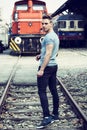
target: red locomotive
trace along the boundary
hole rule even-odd
[[[42,1],[36,0],[21,0],[23,1],[19,1],[15,2],[13,11],[12,16],[12,24],[9,40],[9,46],[12,50],[13,52],[22,53],[40,53],[41,44],[40,41],[41,37],[43,37],[44,33],[42,30],[42,16],[43,14],[47,14],[48,12],[47,13],[46,3]]]

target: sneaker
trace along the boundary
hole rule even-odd
[[[48,116],[50,117],[44,117],[44,118],[40,124],[41,125],[39,125],[36,127],[40,129],[45,127],[50,124],[54,122],[53,118],[51,117],[53,116]]]
[[[53,120],[55,121],[59,121],[59,119],[58,115],[52,115]]]

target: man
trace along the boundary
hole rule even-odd
[[[42,44],[41,53],[41,54],[36,56],[36,60],[39,60],[40,58],[40,63],[39,68],[37,74],[37,80],[38,92],[40,99],[41,104],[43,112],[43,119],[40,125],[37,126],[37,128],[43,128],[54,121],[54,120],[58,120],[58,111],[59,103],[59,99],[56,87],[56,75],[57,69],[56,56],[58,52],[59,46],[59,41],[58,37],[54,31],[53,32],[53,27],[52,20],[50,16],[43,16],[42,20],[42,24],[43,32],[44,30],[46,34],[41,44]],[[50,114],[48,102],[46,91],[46,89],[49,84],[49,88],[53,98],[53,111],[51,116]]]

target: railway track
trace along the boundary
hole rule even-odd
[[[3,130],[36,130],[36,127],[37,125],[40,121],[42,117],[42,112],[40,104],[39,99],[37,92],[37,87],[35,84],[29,85],[23,85],[19,86],[12,84],[12,81],[16,72],[17,65],[20,58],[21,57],[19,57],[9,78],[7,84],[4,88],[5,88],[2,95],[1,94],[0,105],[0,129]],[[60,102],[59,113],[59,121],[57,122],[55,122],[46,128],[44,129],[47,130],[86,130],[87,124],[87,119],[84,114],[82,110],[80,109],[78,105],[72,97],[70,93],[68,91],[64,86],[60,80],[59,81],[57,87],[59,95]],[[49,90],[48,88],[47,93],[49,98],[50,110],[52,110],[52,98],[49,92]],[[58,81],[58,79],[56,80]]]
[[[74,111],[77,116],[77,118],[78,116],[80,120],[83,124],[83,128],[82,129],[86,130],[87,128],[87,117],[86,106],[83,105],[85,103],[86,105],[86,99],[85,101],[81,101],[79,98],[80,95],[82,99],[82,95],[84,94],[78,93],[78,96],[77,94],[77,90],[79,93],[79,89],[74,90],[76,89],[70,89],[64,86],[62,82],[59,80],[60,85],[61,83],[61,88],[63,92],[64,94],[65,92],[65,96],[69,99],[68,100],[70,103]],[[84,108],[80,107],[83,106],[84,106]],[[80,105],[81,103],[82,105]]]
[[[77,81],[76,79],[77,82],[74,82],[75,83],[71,84],[73,82],[70,81],[71,82],[67,81],[67,79],[67,77],[65,82],[65,80],[62,80],[62,83],[63,81],[65,85],[68,90],[72,96],[81,108],[84,112],[85,116],[87,116],[87,110],[86,112],[87,108],[87,90],[85,76],[84,79],[84,84],[81,83],[81,86],[79,82],[79,77],[82,83],[82,81],[80,75],[79,75],[77,79],[76,77]],[[74,78],[73,81],[75,81]],[[69,81],[69,77],[68,79]],[[66,82],[66,85],[65,83]]]
[[[15,86],[11,85],[4,104],[2,108],[3,108],[2,110],[1,117],[1,121],[3,126],[3,130],[6,129],[6,130],[11,129],[13,130],[18,129],[18,130],[23,129],[35,130],[36,126],[40,121],[42,117],[40,104],[37,92],[37,87],[35,86]],[[60,85],[57,86],[60,99],[60,109],[63,109],[63,111],[60,110],[60,113],[59,122],[53,124],[48,128],[51,129],[56,130],[60,128],[70,128],[70,129],[74,128],[76,130],[78,127],[79,129],[83,126],[82,125],[79,119],[80,118],[77,118],[72,109],[70,105],[67,100],[63,94],[60,89]],[[48,91],[49,101],[51,108],[50,106],[50,110],[52,109],[52,105],[51,96],[49,93],[49,89]]]

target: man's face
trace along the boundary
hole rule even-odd
[[[50,20],[48,19],[43,19],[42,21],[42,25],[43,31],[47,32],[45,33],[49,32],[52,26],[52,24]]]

